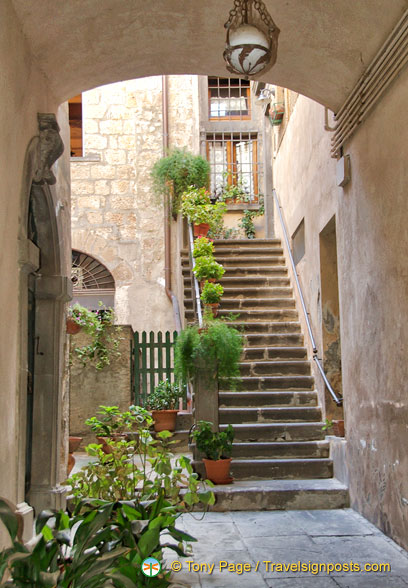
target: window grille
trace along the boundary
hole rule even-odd
[[[207,133],[206,138],[206,153],[210,166],[210,182],[212,194],[219,196],[225,187],[234,185],[240,187],[246,195],[248,203],[258,202],[261,165],[259,159],[258,134],[254,132],[222,132],[220,133]]]
[[[246,120],[250,119],[251,113],[250,90],[250,81],[237,78],[230,78],[208,77],[208,84],[209,114],[209,120]]]
[[[73,250],[72,253],[72,260],[71,279],[74,291],[91,290],[115,290],[115,285],[114,278],[107,268],[93,257],[79,251]]]

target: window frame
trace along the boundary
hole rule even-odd
[[[210,76],[207,78],[208,90],[208,121],[230,121],[251,120],[251,87],[249,81],[238,78],[223,78],[214,76]],[[236,114],[232,115],[228,114],[224,116],[214,116],[211,111],[211,97],[222,98],[219,94],[219,90],[223,88],[228,90],[229,94],[231,94],[231,89],[238,89],[243,92],[239,94],[238,98],[244,97],[246,99],[247,107],[247,114]],[[218,85],[210,85],[210,80],[218,80]],[[234,80],[238,80],[240,84],[234,85],[230,83]],[[224,86],[220,86],[220,82],[224,80],[228,83]],[[218,96],[212,96],[212,91],[218,91]],[[233,96],[229,95],[229,99]]]

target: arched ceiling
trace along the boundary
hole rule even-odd
[[[11,0],[25,36],[38,65],[47,77],[54,95],[62,101],[86,89],[121,80],[160,74],[184,74],[227,75],[222,55],[225,42],[224,24],[233,5],[233,0],[154,0],[149,2],[140,0]],[[265,0],[266,6],[280,30],[277,64],[260,79],[295,90],[320,102],[335,111],[339,108],[368,64],[408,6],[408,0]]]

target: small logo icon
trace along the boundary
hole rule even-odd
[[[154,577],[156,576],[160,573],[161,569],[161,565],[160,563],[157,559],[150,557],[143,560],[141,567],[143,574],[148,577]]]

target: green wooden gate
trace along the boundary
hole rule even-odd
[[[174,346],[177,336],[177,331],[164,333],[160,332],[156,333],[143,331],[143,332],[135,332],[134,336],[133,361],[133,378],[134,404],[142,406],[146,406],[148,393],[162,380],[167,379],[172,382],[174,381]],[[186,392],[183,399],[183,408],[186,409]]]

